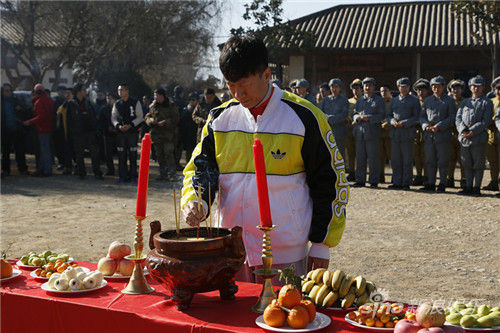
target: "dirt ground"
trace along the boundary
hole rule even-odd
[[[500,305],[500,199],[494,197],[494,192],[485,191],[480,199],[456,195],[457,189],[451,189],[445,194],[432,194],[389,190],[385,183],[380,189],[352,188],[347,213],[347,223],[341,243],[331,250],[331,269],[342,269],[352,274],[364,276],[375,283],[390,299],[411,302],[419,302],[425,299],[443,300],[447,303],[457,299],[471,299],[497,306]],[[116,184],[116,177],[108,177],[102,182],[90,176],[81,181],[75,176],[56,175],[50,178],[24,177],[14,174],[1,182],[1,250],[11,246],[7,257],[19,257],[31,251],[49,250],[66,252],[78,260],[95,262],[106,253],[108,245],[114,240],[124,241],[132,245],[135,225],[134,217],[136,188],[133,184]],[[148,207],[148,221],[155,219],[161,220],[163,229],[175,227],[173,205],[173,184],[155,181],[158,171],[157,163],[152,163]],[[145,248],[149,235],[149,225],[145,222]],[[482,185],[489,183],[488,170]],[[180,182],[174,186],[180,189]]]

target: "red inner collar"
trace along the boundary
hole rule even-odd
[[[272,96],[274,91],[274,87],[272,87],[271,92],[269,96],[266,100],[255,107],[254,107],[250,109],[249,110],[253,116],[255,120],[257,120],[257,116],[262,115],[268,104]]]

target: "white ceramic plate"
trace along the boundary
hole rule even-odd
[[[83,289],[72,291],[74,290],[68,290],[60,291],[49,287],[48,282],[43,283],[41,286],[42,289],[46,291],[55,293],[64,294],[74,294],[85,293],[97,290],[103,288],[107,285],[107,281],[103,279],[100,286],[90,289]]]
[[[469,328],[461,327],[467,332],[482,332],[495,331],[500,330],[500,326],[494,326],[490,328]],[[453,326],[462,327],[458,325],[453,325],[446,322],[445,324],[449,326]]]
[[[365,325],[359,324],[359,323],[348,318],[348,314],[346,314],[345,319],[348,323],[356,327],[359,327],[367,330],[376,331],[381,331],[390,332],[394,331],[394,328],[390,328],[382,327],[383,328],[375,327],[370,327]],[[356,310],[356,314],[358,313]]]
[[[35,274],[35,270],[34,270],[30,272],[30,276],[38,280],[48,281],[49,279],[50,278],[44,277],[40,277]],[[91,272],[89,271],[91,270],[85,267],[77,266],[80,267],[81,267],[85,273]]]
[[[322,329],[330,325],[331,321],[330,317],[324,314],[317,312],[315,318],[313,322],[309,323],[307,327],[303,329],[295,329],[290,327],[286,324],[282,327],[272,327],[268,325],[264,322],[263,315],[259,316],[255,321],[258,326],[266,330],[278,332],[310,332]]]
[[[16,276],[20,276],[22,273],[21,271],[17,269],[13,269],[12,275],[9,277],[4,278],[0,279],[1,283],[2,282],[18,277]]]
[[[22,269],[29,270],[34,270],[40,267],[41,266],[24,265],[19,259],[16,263],[17,266]],[[70,264],[71,263],[74,261],[74,258],[70,257],[66,263]]]
[[[104,279],[113,280],[118,280],[129,279],[130,277],[131,276],[126,276],[118,274],[115,274],[111,276],[104,276]],[[149,273],[147,269],[145,267],[143,271],[145,277],[146,276],[149,274]]]

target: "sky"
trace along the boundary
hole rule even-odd
[[[335,6],[345,4],[379,3],[390,2],[408,2],[413,0],[401,0],[397,1],[391,0],[312,0],[308,1],[302,0],[284,0],[282,5],[283,9],[283,21],[291,20],[317,12]],[[254,27],[242,18],[245,11],[244,4],[252,1],[233,0],[221,0],[223,3],[222,21],[214,35],[215,45],[225,42],[230,36],[230,32],[231,28],[245,27]],[[209,74],[213,75],[222,80],[222,76],[217,66],[218,64],[217,60],[219,54],[219,50],[214,50],[208,56],[206,67],[200,74],[205,77]]]

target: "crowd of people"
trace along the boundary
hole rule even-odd
[[[2,178],[11,175],[10,154],[14,152],[17,167],[20,174],[41,177],[51,177],[54,165],[64,176],[73,174],[84,180],[87,174],[84,160],[85,156],[90,155],[93,174],[96,179],[104,179],[104,176],[115,176],[116,172],[114,156],[118,154],[118,183],[137,182],[137,145],[140,138],[150,131],[153,145],[153,158],[158,161],[160,169],[158,180],[177,181],[177,170],[183,170],[180,161],[184,150],[186,161],[190,159],[208,115],[210,109],[222,103],[213,89],[206,89],[203,95],[193,92],[185,100],[183,88],[179,86],[175,87],[173,96],[168,96],[164,88],[155,89],[153,103],[147,95],[140,100],[131,97],[128,84],[120,84],[117,88],[117,94],[97,92],[94,102],[87,95],[87,87],[79,83],[70,88],[63,86],[58,87],[56,96],[51,99],[51,92],[41,84],[36,84],[32,93],[32,107],[14,94],[12,86],[8,83],[4,83],[1,91],[2,123]],[[34,141],[33,148],[36,159],[36,171],[30,174],[26,160],[27,146],[32,146],[28,141]],[[102,164],[106,165],[106,174],[101,169]]]
[[[460,167],[460,194],[479,196],[487,159],[490,167],[491,181],[483,189],[498,192],[499,171],[500,87],[500,76],[491,83],[492,90],[487,94],[484,77],[478,76],[471,78],[467,84],[458,78],[448,82],[440,75],[430,80],[420,79],[413,84],[405,76],[395,82],[399,93],[393,96],[390,85],[382,83],[377,94],[375,78],[356,79],[349,84],[353,97],[349,99],[341,93],[342,79],[335,78],[321,85],[315,97],[309,92],[309,84],[305,79],[293,80],[288,89],[319,107],[327,116],[339,149],[346,160],[347,179],[356,187],[365,187],[367,166],[370,171],[368,181],[373,189],[386,182],[384,171],[387,162],[392,168],[392,179],[389,188],[409,190],[411,186],[424,186],[419,190],[445,192],[447,187],[455,187],[454,175],[457,162]],[[436,177],[439,170],[440,181],[436,186]],[[471,97],[464,98],[469,88]],[[412,175],[414,165],[417,175]]]
[[[369,167],[368,182],[373,189],[386,182],[385,167],[388,163],[392,169],[391,189],[408,189],[412,186],[423,186],[420,190],[443,192],[449,187],[455,187],[455,168],[459,163],[461,194],[481,195],[482,177],[488,160],[491,180],[483,189],[493,191],[499,191],[499,131],[500,77],[495,79],[491,85],[492,90],[487,97],[485,81],[481,76],[474,77],[467,84],[458,78],[447,83],[441,75],[430,80],[420,79],[412,84],[406,76],[397,80],[396,85],[399,94],[393,94],[389,84],[381,84],[377,92],[375,78],[356,79],[348,84],[353,96],[349,98],[342,92],[343,82],[337,77],[319,86],[315,95],[306,79],[293,80],[286,89],[316,105],[326,114],[338,147],[346,163],[347,180],[357,187],[365,186]],[[137,178],[137,142],[144,133],[150,132],[153,144],[153,158],[158,161],[160,169],[158,180],[177,181],[177,171],[182,170],[180,163],[183,150],[187,163],[200,137],[210,111],[231,97],[226,92],[218,98],[213,89],[206,89],[203,95],[192,92],[185,99],[183,87],[176,86],[172,97],[162,87],[154,91],[153,103],[146,95],[140,100],[131,97],[127,84],[118,85],[117,94],[98,92],[94,104],[87,96],[87,89],[82,83],[70,88],[60,86],[54,99],[50,98],[50,92],[40,84],[34,86],[32,113],[13,95],[12,86],[7,83],[2,86],[2,178],[10,174],[10,152],[14,151],[19,173],[29,175],[25,154],[26,130],[31,126],[36,132],[36,170],[32,176],[49,177],[54,163],[63,174],[75,174],[83,179],[87,176],[84,159],[87,150],[90,155],[93,173],[96,179],[115,175],[114,154],[118,154],[118,182],[135,182]],[[108,170],[104,175],[100,164],[105,164]],[[274,84],[281,86],[281,82],[274,80]],[[439,170],[439,184],[436,179]]]

